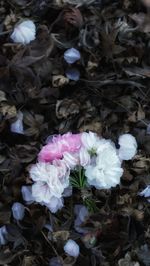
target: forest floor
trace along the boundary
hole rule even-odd
[[[150,0],[144,0],[94,0],[0,0],[0,7],[0,169],[0,226],[6,225],[8,241],[6,245],[2,245],[0,251],[0,265],[31,266],[41,265],[58,266],[62,265],[111,266],[127,266],[150,265],[150,204],[146,198],[140,197],[139,193],[150,184],[150,58]],[[84,131],[93,131],[107,139],[112,139],[116,144],[120,134],[129,132],[135,136],[138,144],[138,152],[134,159],[123,164],[124,172],[120,184],[115,188],[107,190],[95,190],[94,194],[99,210],[88,217],[81,226],[87,232],[83,235],[74,229],[74,206],[81,203],[77,192],[72,197],[65,200],[65,206],[57,214],[52,214],[44,207],[38,204],[26,205],[22,197],[21,190],[22,186],[32,184],[28,171],[31,165],[36,162],[38,153],[49,136],[71,132],[75,133]],[[25,19],[31,19],[36,24],[37,32],[35,40],[26,45],[14,43],[10,36],[16,24]],[[67,257],[63,249],[63,243],[69,238],[73,239],[80,245],[80,254],[78,258]],[[26,213],[23,221],[17,221],[13,218],[11,209],[13,202],[20,202],[26,206]],[[64,52],[73,46],[81,53],[81,59],[70,66],[64,59]],[[21,114],[23,131],[17,133],[11,126]],[[79,77],[75,80],[67,79],[67,74],[70,70]],[[53,231],[49,230],[44,224],[53,225]]]

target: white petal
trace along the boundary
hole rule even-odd
[[[86,149],[82,147],[79,152],[80,161],[80,165],[84,167],[88,165],[89,163],[90,165],[90,155]]]
[[[33,196],[32,195],[32,187],[30,186],[22,186],[21,191],[22,192],[22,196],[24,200],[25,201],[29,204],[33,202],[34,200]]]
[[[7,242],[7,237],[8,233],[6,227],[7,226],[3,226],[1,227],[0,228],[0,245],[3,245],[7,244],[8,240]]]
[[[84,222],[86,218],[87,218],[89,214],[88,209],[84,206],[82,206],[79,212],[79,217],[82,222]]]
[[[64,54],[64,59],[67,63],[72,64],[79,60],[80,60],[80,56],[81,58],[80,53],[77,49],[73,48],[72,48],[67,50],[66,50]]]
[[[96,133],[91,132],[87,133],[88,132],[83,132],[81,136],[81,139],[82,143],[84,146],[88,151],[95,150],[95,152],[96,152],[98,145],[98,144],[100,140],[100,139]]]
[[[24,133],[23,126],[23,113],[22,112],[18,112],[17,119],[15,122],[11,123],[11,132],[18,133],[19,134],[23,134]]]
[[[30,20],[27,20],[17,25],[16,26],[13,32],[10,37],[11,37],[12,40],[17,43],[27,44],[31,42],[31,41],[35,39],[36,32],[36,28],[34,23]]]
[[[64,251],[70,256],[74,257],[78,257],[79,256],[80,248],[79,250],[79,245],[73,240],[69,239],[65,245],[64,247]]]
[[[64,152],[63,156],[63,160],[64,160],[68,168],[69,167],[71,169],[75,168],[79,162],[79,160],[76,155],[77,154],[73,154],[68,152]]]
[[[140,196],[149,197],[150,197],[150,185],[148,185],[144,190],[139,193]]]
[[[22,220],[24,217],[25,212],[25,208],[24,205],[18,202],[16,202],[12,205],[12,209],[13,217],[17,220]]]
[[[137,143],[135,137],[130,134],[124,134],[120,136],[118,142],[120,146],[119,151],[118,149],[120,159],[125,160],[129,160],[131,159],[136,155],[137,151]]]
[[[135,147],[129,148],[120,147],[120,149],[118,151],[119,158],[122,160],[130,160],[136,155],[137,151],[137,149]]]
[[[55,198],[57,197],[52,197],[49,203],[47,204],[46,205],[49,210],[53,213],[55,213],[63,207],[63,199]]]
[[[50,204],[49,203],[52,197],[52,195],[49,187],[46,183],[42,182],[38,181],[40,182],[35,182],[32,186],[32,196],[34,197],[35,201],[40,202],[38,203],[43,202],[46,204]]]

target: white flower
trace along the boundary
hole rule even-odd
[[[80,60],[80,56],[81,58],[80,53],[77,49],[73,48],[69,48],[71,49],[66,50],[64,54],[64,59],[67,63],[72,64],[79,60]]]
[[[130,134],[124,134],[119,137],[119,141],[118,142],[120,146],[119,151],[118,149],[120,159],[125,160],[130,160],[136,155],[137,151],[137,143],[135,137]]]
[[[23,126],[23,113],[19,111],[17,116],[17,120],[15,122],[11,123],[11,132],[15,133],[22,134],[24,133]]]
[[[57,167],[58,172],[58,176],[61,182],[66,189],[69,185],[69,182],[70,168],[68,168],[64,160],[54,160],[53,163],[53,165]]]
[[[69,176],[67,168],[65,164],[62,164],[64,163],[58,165],[58,160],[56,164],[56,161],[54,165],[53,165],[50,163],[40,162],[32,166],[30,170],[30,177],[31,177],[33,181],[38,182],[38,181],[46,183],[51,189],[54,193],[60,195],[64,189],[65,188],[69,185]],[[65,169],[66,171],[66,176],[65,173]],[[59,185],[60,183],[60,187]]]
[[[98,144],[100,140],[100,139],[96,133],[90,132],[89,133],[85,132],[83,134],[82,132],[81,139],[82,143],[85,148],[90,152],[96,153],[97,151]]]
[[[150,185],[148,185],[144,190],[139,193],[140,196],[143,196],[147,198],[148,197],[150,197]]]
[[[32,186],[32,195],[36,202],[38,202],[42,205],[46,205],[52,212],[56,212],[57,210],[62,208],[63,206],[62,196],[65,188],[69,186],[69,179],[68,170],[65,164],[59,160],[56,160],[53,165],[49,163],[40,162],[35,165],[32,166],[30,170],[30,176],[35,183]]]
[[[47,183],[42,182],[38,181],[39,182],[35,182],[32,186],[32,195],[36,202],[41,203],[43,203],[48,204],[50,201],[53,195],[51,192],[50,188]],[[60,196],[61,198],[61,195]]]
[[[25,209],[24,205],[18,202],[16,202],[12,205],[12,209],[13,217],[17,220],[22,220],[24,217],[25,213]]]
[[[14,29],[13,33],[11,35],[11,39],[16,43],[28,44],[29,43],[34,40],[35,40],[36,32],[36,28],[34,22],[30,20],[25,20],[27,21],[23,21],[23,22],[18,24]]]
[[[70,239],[69,239],[65,245],[64,247],[64,251],[70,256],[74,257],[78,257],[79,256],[79,252],[80,252],[79,246],[74,240]]]
[[[88,165],[89,163],[90,165],[91,158],[90,160],[90,155],[86,149],[82,147],[79,152],[79,157],[80,165],[84,167]]]
[[[65,152],[63,154],[63,159],[65,162],[68,168],[73,169],[79,164],[79,161],[78,154],[75,153]]]
[[[87,166],[86,169],[85,174],[87,178],[87,182],[90,183],[88,184],[94,186],[98,189],[108,189],[115,186],[120,183],[120,177],[121,177],[123,173],[123,169],[121,167],[121,162],[118,156],[117,157],[116,149],[111,145],[108,147],[107,145],[105,149],[103,149],[103,152],[99,153],[96,159],[96,165],[92,166],[94,165]]]

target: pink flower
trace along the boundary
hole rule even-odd
[[[39,161],[44,162],[50,162],[57,159],[61,159],[63,155],[64,152],[69,152],[73,153],[78,151],[80,149],[81,145],[81,134],[77,134],[67,133],[67,134],[56,136],[58,137],[53,137],[52,142],[47,144],[48,145],[44,146],[40,152],[38,157]]]

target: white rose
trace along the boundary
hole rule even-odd
[[[118,151],[118,152],[120,159],[125,160],[130,160],[136,155],[137,151],[137,143],[135,137],[130,134],[124,134],[120,136],[119,139],[118,144],[119,142],[120,147]]]
[[[121,167],[121,162],[118,156],[117,157],[116,149],[112,146],[105,148],[102,153],[99,153],[96,159],[96,165],[92,166],[94,165],[87,166],[86,169],[85,174],[87,178],[87,183],[88,181],[89,185],[95,186],[98,189],[108,189],[115,186],[120,183],[120,177],[121,177],[123,173],[123,169]]]
[[[28,44],[29,43],[34,40],[35,40],[36,32],[36,28],[34,22],[30,20],[25,20],[27,21],[24,21],[15,26],[13,33],[11,35],[11,39],[16,43]]]
[[[63,192],[65,187],[66,188],[69,184],[69,176],[66,175],[64,179],[63,180],[61,179],[60,170],[56,165],[51,165],[53,164],[42,162],[40,162],[35,165],[32,166],[30,170],[30,177],[31,177],[33,181],[40,182],[42,182],[48,185],[52,194],[59,197]],[[62,172],[62,177],[64,177],[65,172]]]

